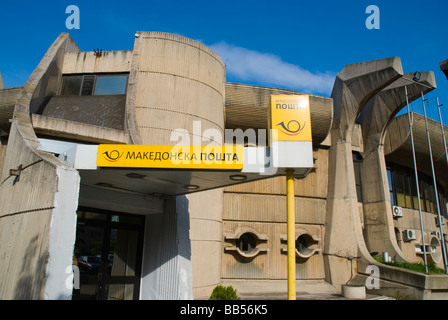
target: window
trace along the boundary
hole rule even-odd
[[[353,156],[353,160],[355,179],[357,196],[358,202],[363,202],[362,185],[362,158],[360,154],[354,151]]]
[[[77,215],[77,226],[73,260],[79,271],[79,288],[74,288],[72,296],[73,300],[125,300],[138,299],[140,289],[144,226],[145,216],[133,215],[94,209],[79,208]]]
[[[102,75],[90,74],[88,75],[64,75],[62,83],[61,94],[63,96],[75,96],[98,95],[122,95],[126,94],[126,89],[128,74],[106,74]]]
[[[62,86],[61,95],[67,96],[72,95],[79,95],[83,78],[83,76],[65,76],[67,77],[63,77],[63,81]]]
[[[391,205],[394,206],[395,206],[396,202],[394,193],[393,188],[393,180],[392,175],[393,173],[390,167],[387,167],[387,173],[389,189]]]
[[[95,88],[95,95],[106,95],[125,94],[126,88],[127,76],[122,75],[120,76],[101,76],[97,77]]]
[[[389,189],[391,196],[391,204],[406,208],[417,210],[419,209],[418,201],[417,188],[415,180],[415,173],[413,169],[391,163],[387,165],[387,171],[389,183]],[[435,193],[433,179],[425,174],[419,173],[418,174],[420,197],[420,204],[421,210],[426,212],[437,213],[437,209]],[[445,193],[443,189],[440,185],[437,185],[438,193],[438,198],[440,206],[440,211],[443,216],[447,217]]]
[[[240,249],[243,253],[250,253],[256,248],[257,242],[253,234],[249,233],[245,233],[240,236],[240,238],[236,240],[236,247]]]
[[[312,237],[311,235],[307,234],[302,234],[296,239],[295,243],[295,247],[296,249],[302,257],[309,257],[313,254],[314,254],[315,250],[312,246],[317,243]]]

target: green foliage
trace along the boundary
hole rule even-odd
[[[418,272],[425,273],[425,268],[424,264],[420,263],[399,262],[395,261],[389,262],[384,262],[384,260],[379,256],[374,256],[374,259],[381,263],[410,270]],[[428,268],[428,273],[431,274],[443,274],[446,272],[442,269],[437,267],[435,263],[431,261],[430,260],[427,264]]]
[[[231,286],[223,287],[225,286],[219,285],[214,288],[214,289],[209,299],[210,300],[240,300],[240,299],[237,294],[235,289]]]
[[[401,294],[400,292],[396,292],[396,297],[395,295],[396,300],[420,300],[418,299],[417,299],[415,295],[407,294]]]

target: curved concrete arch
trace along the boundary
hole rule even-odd
[[[331,134],[331,144],[329,156],[328,198],[327,203],[327,229],[324,252],[327,274],[327,281],[338,287],[351,279],[353,271],[353,259],[371,259],[364,241],[360,216],[358,206],[352,154],[351,136],[357,117],[369,99],[402,76],[402,70],[400,58],[395,57],[348,65],[340,72],[336,78],[332,94],[334,102],[334,119]]]
[[[65,284],[67,266],[71,266],[76,226],[76,213],[80,180],[77,171],[69,167],[50,154],[36,150],[40,145],[32,126],[30,115],[30,108],[33,103],[39,103],[55,93],[65,52],[80,50],[68,34],[63,33],[54,42],[25,85],[16,103],[8,144],[12,148],[7,148],[4,163],[0,188],[0,243],[6,243],[13,238],[17,239],[11,247],[3,248],[4,258],[0,263],[1,270],[12,270],[0,276],[0,297],[4,299],[71,299],[71,292]],[[21,164],[20,181],[12,179],[8,169],[19,168]]]
[[[418,83],[407,80],[412,78],[412,74],[405,74],[403,78],[396,81],[369,100],[360,117],[364,142],[362,169],[363,205],[365,240],[369,251],[387,252],[397,260],[408,260],[399,247],[395,238],[394,226],[391,205],[383,143],[387,125],[400,110],[407,105],[405,86],[407,90],[409,103],[421,97],[422,91],[425,95],[436,87],[434,75],[432,72],[423,72],[421,80],[423,86]]]

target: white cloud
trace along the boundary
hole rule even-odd
[[[227,44],[226,42],[220,42],[210,46],[222,59],[226,65],[227,73],[232,76],[241,81],[255,81],[261,85],[274,85],[283,88],[300,91],[307,93],[323,94],[330,95],[334,84],[335,75],[328,73],[313,73],[297,65],[285,62],[279,57],[275,55],[267,53],[263,53],[248,49]]]

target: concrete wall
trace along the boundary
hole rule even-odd
[[[248,280],[287,280],[286,229],[286,178],[282,176],[225,188],[224,197],[223,226],[222,275],[223,281]],[[309,280],[324,279],[325,274],[322,251],[324,244],[328,165],[328,150],[322,148],[314,150],[315,168],[306,178],[295,180],[296,224],[296,238],[305,233],[311,235],[315,241],[310,248],[316,250],[310,257],[304,258],[297,256],[296,265],[296,278]],[[262,251],[254,257],[248,257],[235,250],[236,241],[245,231],[258,236],[257,247]]]
[[[62,34],[51,46],[39,65],[30,77],[17,101],[1,175],[0,194],[0,267],[3,271],[0,276],[0,299],[65,299],[71,297],[71,288],[67,287],[66,281],[70,274],[65,271],[71,268],[75,231],[76,213],[79,183],[79,177],[76,171],[64,165],[51,155],[37,151],[39,144],[31,125],[29,113],[31,105],[38,106],[55,92],[57,81],[60,77],[60,66],[65,50],[77,50],[76,46],[68,34]],[[17,169],[21,164],[22,168],[19,179],[14,184],[15,176],[10,175],[10,169]]]
[[[191,256],[191,250],[189,236],[189,229],[188,200],[186,196],[180,196],[175,199],[167,200],[165,204],[165,212],[156,214],[151,214],[146,216],[146,220],[144,242],[143,263],[141,281],[140,299],[145,300],[180,300],[193,299],[192,283]]]
[[[151,144],[175,144],[179,142],[186,144],[207,144],[211,141],[203,138],[203,132],[210,129],[215,130],[223,137],[224,125],[224,97],[225,67],[219,56],[205,46],[195,41],[176,35],[157,32],[137,32],[133,53],[127,98],[128,126],[134,143]],[[222,190],[214,190],[188,196],[189,204],[185,209],[190,216],[190,227],[193,279],[193,293],[195,298],[206,298],[220,281],[220,273],[221,243],[219,237],[221,233],[222,205]],[[172,131],[181,129],[185,140],[170,140]],[[202,129],[198,132],[194,130],[195,121]],[[215,142],[221,144],[222,140]]]

